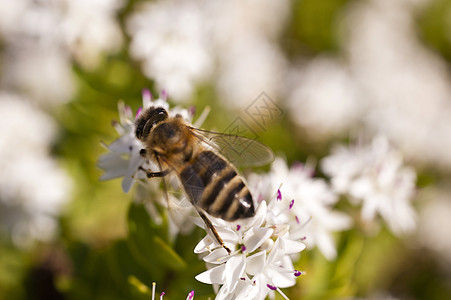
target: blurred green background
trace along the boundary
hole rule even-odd
[[[101,171],[96,167],[97,158],[106,152],[99,142],[110,143],[118,137],[110,121],[118,119],[117,102],[121,99],[135,111],[141,106],[141,89],[148,88],[157,96],[161,90],[161,82],[146,73],[145,60],[132,53],[131,44],[135,34],[127,23],[145,1],[107,1],[102,5],[85,3],[84,10],[70,12],[72,17],[81,11],[94,18],[99,14],[116,24],[122,43],[113,50],[101,46],[95,64],[89,66],[77,51],[81,38],[68,42],[63,38],[71,35],[69,31],[56,35],[61,41],[48,40],[45,34],[32,26],[47,22],[45,11],[63,11],[61,22],[69,16],[70,1],[18,1],[17,6],[5,1],[0,6],[3,18],[0,38],[2,102],[5,93],[20,95],[33,109],[41,111],[55,123],[56,133],[44,152],[69,178],[70,183],[63,187],[64,199],[61,210],[53,214],[57,227],[52,237],[43,241],[38,238],[24,244],[17,241],[13,224],[21,222],[33,214],[22,195],[2,193],[0,232],[0,299],[150,299],[151,282],[157,282],[157,293],[166,292],[165,299],[184,299],[191,290],[195,290],[195,299],[215,298],[211,286],[195,281],[194,276],[206,270],[204,264],[192,251],[205,232],[198,228],[189,236],[179,235],[175,241],[169,241],[166,218],[161,227],[155,224],[141,203],[133,202],[133,190],[126,195],[121,189],[120,179],[100,182]],[[308,273],[286,292],[290,299],[382,299],[390,296],[401,299],[451,299],[451,250],[445,242],[438,251],[432,244],[434,240],[424,240],[424,231],[402,239],[395,237],[383,224],[381,230],[370,234],[360,227],[336,235],[338,258],[334,261],[327,261],[318,250],[304,251],[295,267]],[[280,13],[277,33],[254,33],[271,15],[271,4],[268,0],[259,4],[234,4],[240,11],[245,22],[233,29],[233,34],[248,22],[257,24],[248,32],[263,35],[284,57],[284,69],[294,65],[299,69],[319,57],[326,56],[347,63],[352,60],[347,49],[349,38],[343,24],[356,13],[350,13],[351,8],[367,5],[376,14],[391,10],[389,1],[327,0],[284,1],[285,7],[273,13]],[[293,119],[293,104],[287,101],[290,85],[283,86],[279,87],[267,93],[284,111],[282,117],[274,121],[267,130],[258,132],[260,140],[272,148],[276,154],[286,157],[289,164],[311,158],[320,159],[329,153],[333,143],[351,141],[355,131],[363,125],[358,122],[348,129],[319,138],[310,136],[311,128]],[[408,15],[417,41],[429,55],[433,55],[448,76],[451,64],[451,0],[405,1],[394,3],[399,14],[391,17],[402,20]],[[222,92],[220,83],[231,60],[215,57],[217,48],[206,45],[213,58],[208,78],[194,81],[191,92],[179,99],[173,99],[169,88],[169,102],[187,107],[195,105],[198,115],[207,104],[212,110],[202,128],[220,130],[226,128],[246,106],[232,105]],[[34,52],[34,43],[41,45],[48,43],[64,53],[73,90],[63,101],[45,102],[47,86],[60,86],[59,80],[36,84],[45,92],[39,93],[21,80],[25,73],[41,73],[32,63],[22,74],[13,68]],[[418,190],[415,205],[419,212],[443,190],[447,191],[450,182],[451,168],[448,163],[419,159],[414,154],[407,156],[418,171]],[[10,185],[9,165],[14,168],[15,160],[2,158],[1,190]],[[289,75],[271,74],[288,82],[293,78],[289,70],[282,72]],[[23,132],[34,125],[23,120],[21,124]],[[10,128],[2,127],[2,136],[11,135]],[[161,10],[165,9],[165,1],[156,1]],[[252,5],[262,6],[262,11],[252,11]],[[177,10],[178,5],[168,5],[167,11]],[[443,134],[439,139],[450,140],[451,135]],[[451,106],[451,97],[440,105]],[[45,49],[39,55],[55,55]],[[258,91],[267,91],[267,86],[257,86]],[[349,209],[340,201],[338,208]],[[259,47],[247,51],[257,54]],[[9,143],[2,142],[1,147],[11,147]],[[234,64],[242,64],[238,55]],[[18,210],[25,210],[25,214],[14,214]],[[253,93],[248,104],[259,94]],[[428,78],[422,78],[424,85],[428,85]],[[410,64],[421,64],[421,58]],[[239,89],[231,84],[227,89]],[[449,235],[440,237],[449,241]],[[442,226],[451,227],[450,221]],[[262,59],[257,65],[268,62]],[[197,5],[202,9],[203,1]],[[219,41],[219,47],[226,45]],[[80,19],[82,23],[90,19]]]

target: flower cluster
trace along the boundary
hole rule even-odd
[[[98,167],[105,171],[100,179],[105,180],[116,178],[123,177],[122,184],[122,188],[124,192],[128,192],[136,180],[145,178],[144,172],[137,172],[140,166],[146,169],[156,169],[157,165],[153,165],[151,161],[146,161],[138,152],[143,148],[141,144],[135,137],[135,126],[134,122],[136,117],[140,114],[142,108],[137,111],[135,116],[130,107],[125,105],[120,101],[118,105],[119,117],[119,121],[113,121],[112,124],[120,136],[119,138],[109,145],[103,144],[109,153],[102,155],[98,161]],[[193,113],[179,107],[169,110],[169,106],[166,100],[168,95],[163,91],[158,99],[153,100],[149,90],[143,90],[143,108],[153,106],[166,108],[170,115],[181,114],[186,120],[191,121]]]
[[[287,64],[286,60],[278,46],[274,43],[283,31],[290,9],[290,0],[257,2],[249,1],[235,1],[219,2],[200,0],[138,2],[126,20],[127,32],[131,38],[130,55],[140,61],[144,75],[153,80],[159,88],[166,88],[170,93],[174,102],[186,102],[199,85],[210,82],[214,85],[223,104],[235,108],[243,108],[249,105],[251,100],[260,93],[263,86],[268,94],[277,93],[283,85],[282,76],[274,76],[274,74],[282,74]],[[219,72],[220,76],[210,76]]]
[[[127,30],[131,37],[130,52],[131,56],[142,62],[143,73],[148,77],[154,80],[158,87],[167,89],[175,101],[187,101],[197,85],[210,77],[214,65],[208,40],[208,33],[206,29],[210,26],[205,26],[205,18],[203,14],[205,3],[200,6],[194,1],[153,1],[151,2],[143,2],[136,6],[133,13],[127,20]]]
[[[408,232],[415,228],[416,221],[415,211],[411,204],[411,200],[415,191],[416,174],[413,168],[404,165],[401,153],[392,147],[384,136],[377,136],[368,144],[359,143],[351,147],[340,146],[336,147],[331,155],[323,159],[322,164],[323,171],[330,176],[333,187],[338,193],[346,195],[353,204],[362,203],[361,219],[366,222],[373,221],[378,213],[385,220],[392,231],[396,234]]]
[[[2,87],[25,92],[35,102],[47,106],[54,106],[70,100],[74,95],[77,87],[72,71],[74,61],[84,69],[92,70],[100,65],[103,55],[115,53],[122,47],[123,41],[120,25],[115,16],[125,3],[121,0],[110,0],[96,1],[82,0],[78,1],[62,0],[42,1],[19,0],[15,1],[0,1],[0,34],[2,41],[2,50],[0,54],[2,62],[2,69],[8,76],[1,77]],[[41,70],[36,73],[30,70]],[[87,23],[91,28],[87,30]]]
[[[296,278],[303,273],[293,268],[292,257],[304,250],[305,246],[300,240],[293,238],[290,234],[290,220],[296,219],[291,205],[282,200],[280,189],[267,205],[265,200],[261,201],[257,209],[255,216],[248,220],[242,220],[234,222],[226,222],[220,219],[212,218],[212,222],[227,247],[232,250],[231,255],[209,235],[202,239],[197,245],[194,251],[202,256],[209,270],[197,275],[196,279],[202,282],[215,285],[215,289],[218,291],[216,299],[265,299],[266,295],[274,296],[274,291],[278,291],[283,297],[288,299],[280,289],[295,286]]]
[[[233,250],[231,255],[209,235],[200,241],[194,251],[203,256],[203,260],[207,263],[209,270],[197,276],[197,280],[215,285],[217,289],[222,285],[218,292],[217,299],[234,298],[264,299],[268,294],[273,295],[275,290],[284,295],[280,289],[295,285],[296,278],[303,273],[295,269],[291,260],[306,247],[302,241],[306,238],[301,231],[305,224],[309,223],[309,219],[302,214],[293,201],[288,201],[283,197],[280,189],[275,188],[273,194],[267,196],[262,192],[257,194],[261,197],[255,217],[232,223],[210,217],[216,229],[228,248]],[[155,202],[164,206],[164,196],[159,186],[146,179],[144,172],[139,172],[139,167],[156,170],[157,166],[141,157],[139,153],[142,146],[134,135],[135,119],[140,112],[134,115],[131,108],[119,102],[119,122],[112,122],[120,137],[109,145],[103,144],[109,152],[101,156],[97,165],[106,172],[100,177],[104,180],[122,177],[122,187],[125,192],[129,191],[134,183],[138,183],[137,195],[141,200],[152,195],[153,201],[147,201],[148,210],[154,220],[161,219],[155,208]],[[171,194],[168,205],[174,204],[169,211],[169,220],[173,223],[175,228],[187,228],[186,223],[191,210],[184,207],[180,200]],[[145,90],[143,94],[143,107],[154,106],[160,106],[166,109],[170,115],[181,114],[187,121],[192,122],[193,112],[185,109],[175,108],[169,108],[164,92],[158,100],[153,100],[149,91]],[[204,111],[193,125],[199,127],[208,112]],[[173,229],[174,234],[178,233],[177,229]],[[297,228],[299,232],[292,228]]]
[[[180,205],[185,199],[180,199],[173,194],[169,195],[169,201],[165,202],[165,196],[163,192],[159,187],[159,180],[147,180],[145,172],[139,171],[140,167],[146,170],[158,170],[158,165],[151,161],[144,159],[139,153],[143,146],[140,141],[135,138],[135,119],[143,109],[138,109],[135,115],[131,108],[120,101],[118,105],[119,117],[119,121],[113,121],[112,124],[120,136],[109,145],[103,143],[103,145],[109,152],[101,156],[98,161],[98,167],[106,172],[101,176],[101,180],[107,180],[115,178],[122,178],[122,188],[125,193],[129,192],[135,182],[139,184],[136,195],[139,201],[144,202],[148,211],[155,223],[161,223],[162,219],[156,207],[158,205],[172,208],[168,210],[169,218],[170,235],[173,237],[181,230],[185,232],[190,232],[193,227],[189,225],[188,220],[193,211],[191,207],[187,205]],[[186,121],[191,121],[194,114],[194,110],[189,110],[178,107],[170,108],[166,100],[168,95],[163,91],[158,99],[153,99],[149,90],[143,90],[142,96],[143,100],[143,108],[153,106],[165,108],[171,117],[180,114]],[[198,119],[196,123],[203,122],[205,115],[205,111]],[[178,185],[174,178],[169,178],[169,184]]]
[[[57,236],[58,230],[58,218],[69,199],[72,181],[68,175],[51,155],[51,146],[56,138],[57,132],[56,124],[50,116],[40,109],[31,104],[28,99],[13,93],[0,92],[0,196],[0,225],[2,233],[7,233],[11,235],[12,242],[17,246],[27,248],[33,245],[35,241],[49,242]]]
[[[333,210],[332,207],[339,199],[324,179],[313,177],[314,173],[314,167],[307,164],[295,163],[290,169],[282,158],[276,158],[272,165],[269,173],[260,175],[252,174],[249,178],[250,187],[254,189],[254,195],[259,199],[268,198],[279,185],[279,192],[285,196],[278,200],[285,203],[284,206],[289,206],[293,213],[294,219],[291,220],[290,233],[293,237],[300,238],[307,236],[305,240],[306,245],[310,248],[317,246],[326,258],[332,261],[336,256],[336,251],[333,240],[332,233],[349,229],[352,223],[350,217],[343,213]],[[278,222],[283,222],[286,220],[281,220]],[[274,213],[274,209],[270,210]]]
[[[207,234],[197,245],[194,250],[206,264],[207,270],[196,276],[197,280],[207,284],[212,284],[217,294],[215,299],[264,299],[268,296],[274,298],[276,292],[288,299],[281,289],[294,286],[297,277],[304,273],[294,268],[294,263],[305,248],[317,247],[327,259],[332,260],[337,256],[333,234],[350,228],[353,220],[346,214],[337,210],[335,206],[342,195],[354,202],[362,202],[362,219],[371,221],[377,212],[384,218],[395,233],[411,230],[415,225],[414,212],[410,204],[415,184],[415,172],[410,168],[404,166],[401,155],[391,147],[384,137],[376,137],[371,144],[336,148],[332,154],[321,161],[321,166],[325,174],[330,177],[330,184],[326,179],[314,176],[316,166],[309,162],[305,164],[297,163],[289,167],[284,159],[276,158],[267,174],[249,174],[247,181],[257,207],[254,217],[230,222],[209,216],[210,221],[225,245],[219,243],[199,217],[194,218],[197,225],[206,229]],[[129,191],[134,183],[138,183],[137,197],[141,200],[150,199],[146,203],[151,216],[157,223],[161,219],[155,204],[168,207],[169,226],[172,237],[179,233],[189,232],[193,225],[194,210],[185,197],[177,197],[171,193],[167,202],[157,180],[148,180],[140,168],[158,170],[158,166],[142,157],[140,153],[142,146],[135,136],[135,119],[140,114],[140,110],[134,115],[131,109],[120,102],[119,107],[120,121],[112,123],[121,136],[109,145],[104,145],[110,152],[100,157],[98,165],[105,171],[101,179],[122,178],[122,187],[125,192]],[[149,91],[145,90],[143,94],[143,107],[158,106],[165,108],[171,116],[179,114],[191,123],[193,118],[193,111],[176,107],[171,109],[166,101],[167,95],[163,92],[159,99],[153,101]],[[193,125],[199,127],[209,112],[205,110]],[[179,183],[168,178],[169,187],[180,190]]]
[[[135,138],[135,120],[143,109],[151,106],[162,107],[167,110],[170,116],[181,115],[186,121],[191,122],[194,115],[194,109],[185,109],[178,107],[170,108],[167,102],[167,94],[164,90],[158,99],[152,99],[152,95],[149,90],[144,89],[142,95],[142,101],[143,105],[134,115],[131,108],[122,102],[118,103],[119,121],[113,121],[112,124],[120,136],[120,137],[109,145],[103,144],[109,153],[102,155],[98,161],[98,167],[105,171],[100,180],[107,180],[115,178],[123,177],[122,184],[122,189],[127,193],[131,188],[135,181],[146,178],[144,172],[137,172],[140,167],[147,169],[157,169],[158,167],[150,161],[145,160],[139,153],[142,148],[142,144]],[[199,126],[204,120],[209,110],[205,110],[195,122],[195,126]]]

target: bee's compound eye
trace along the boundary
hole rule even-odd
[[[137,120],[136,119],[135,126],[136,126],[135,133],[136,138],[142,141],[145,140],[155,125],[167,119],[168,115],[167,111],[161,107],[150,107],[143,112],[142,112]]]

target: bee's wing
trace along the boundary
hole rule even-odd
[[[274,158],[272,150],[265,145],[255,140],[237,135],[227,134],[204,130],[192,127],[189,127],[191,133],[205,143],[212,147],[236,166],[261,166],[270,163]]]

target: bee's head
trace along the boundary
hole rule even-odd
[[[150,132],[155,125],[167,119],[168,115],[167,111],[161,107],[149,107],[141,113],[139,117],[135,120],[135,135],[140,141],[145,141]]]

